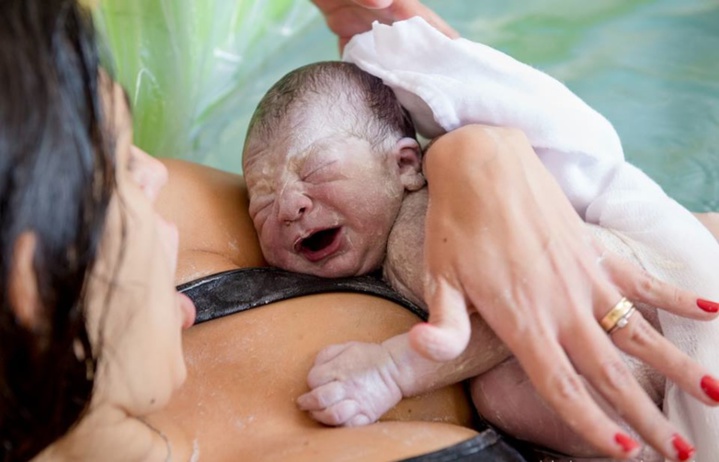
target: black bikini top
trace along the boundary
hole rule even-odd
[[[329,279],[315,276],[290,272],[270,267],[255,267],[227,271],[208,276],[181,285],[177,288],[192,299],[197,309],[196,324],[265,305],[275,302],[308,295],[333,292],[348,292],[375,295],[397,303],[415,314],[423,320],[427,320],[427,312],[395,291],[376,275]]]
[[[333,292],[347,292],[373,295],[395,302],[415,314],[423,320],[427,321],[427,313],[422,309],[395,291],[376,274],[356,277],[331,279],[290,272],[270,267],[255,267],[228,271],[204,277],[178,286],[178,290],[189,296],[195,304],[197,309],[196,324],[269,304],[275,302],[308,295]],[[440,461],[459,460],[458,454],[470,456],[467,460],[500,460],[495,452],[486,454],[480,450],[487,445],[482,443],[481,448],[472,442],[466,449],[467,443],[462,443],[462,454],[456,451],[453,447],[412,460]],[[523,460],[514,456],[503,460]],[[534,457],[526,460],[541,460]]]

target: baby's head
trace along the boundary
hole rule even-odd
[[[250,197],[249,212],[259,236],[262,251],[269,264],[290,270],[330,277],[364,274],[378,268],[384,259],[387,239],[406,192],[420,189],[424,184],[421,168],[420,152],[412,122],[390,89],[379,80],[349,63],[325,62],[309,65],[292,71],[275,84],[261,100],[250,122],[243,153],[243,169]]]

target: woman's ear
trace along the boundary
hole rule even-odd
[[[393,155],[398,167],[401,182],[406,190],[411,191],[415,191],[421,189],[425,184],[425,180],[421,170],[421,150],[417,141],[408,137],[399,140],[395,145],[393,151]]]
[[[9,303],[19,325],[32,332],[42,332],[47,325],[47,321],[41,312],[36,273],[33,264],[37,241],[36,234],[30,231],[23,231],[16,240],[13,249],[9,279]]]

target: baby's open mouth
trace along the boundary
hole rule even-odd
[[[296,246],[296,251],[304,256],[309,260],[314,262],[326,257],[336,251],[339,244],[338,237],[340,233],[341,227],[335,227],[318,231],[299,241]]]

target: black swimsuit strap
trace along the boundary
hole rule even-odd
[[[345,278],[330,279],[309,275],[290,272],[270,267],[254,267],[228,271],[208,276],[181,285],[177,288],[192,299],[197,309],[196,324],[279,301],[309,295],[333,292],[351,292],[378,296],[397,303],[415,314],[423,320],[427,320],[427,313],[422,309],[395,291],[379,278],[373,275]]]

